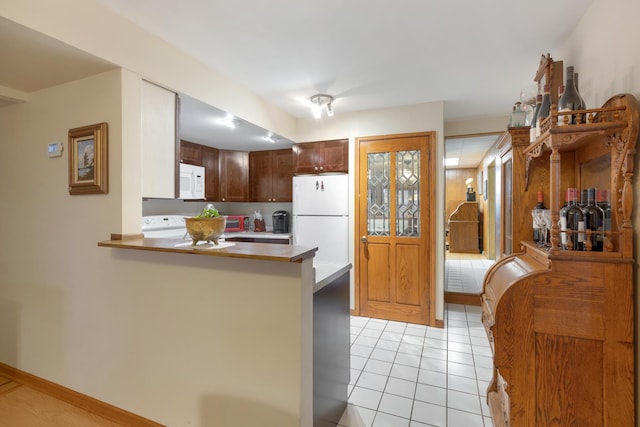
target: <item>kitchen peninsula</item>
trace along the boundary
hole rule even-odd
[[[168,319],[193,319],[190,323],[175,325],[169,320],[163,346],[184,348],[184,359],[172,361],[177,369],[185,369],[185,383],[173,388],[178,399],[182,387],[197,387],[201,396],[194,419],[188,421],[194,425],[239,426],[305,426],[335,425],[345,408],[349,378],[349,271],[352,265],[312,264],[317,248],[296,246],[238,242],[223,242],[215,249],[213,244],[186,245],[183,239],[134,238],[99,242],[98,246],[113,249],[112,257],[149,265],[149,274],[158,280],[158,293],[173,302],[167,311]],[[153,304],[156,298],[151,294],[145,304]]]

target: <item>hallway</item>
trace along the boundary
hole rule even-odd
[[[484,276],[486,272],[496,261],[490,260],[481,254],[463,253],[450,253],[447,251],[445,255],[445,292],[452,292],[470,294],[480,294],[482,290]]]

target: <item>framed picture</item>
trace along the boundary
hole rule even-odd
[[[68,130],[69,146],[69,195],[108,193],[108,131],[107,122],[96,124]]]
[[[483,176],[483,172],[481,169],[478,173],[477,180],[477,191],[479,195],[482,195],[483,193],[483,181],[484,183]]]

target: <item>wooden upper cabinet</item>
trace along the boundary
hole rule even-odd
[[[219,166],[219,150],[208,146],[202,146],[202,165],[205,169],[205,199],[209,201],[218,201],[220,193]]]
[[[240,151],[219,150],[219,166],[220,188],[219,200],[223,202],[242,202],[249,201],[249,180],[248,165],[249,153]]]
[[[194,143],[188,141],[180,140],[180,162],[182,163],[195,165],[202,166],[202,145]]]
[[[293,151],[290,149],[285,149],[281,150],[273,150],[273,161],[274,169],[272,177],[273,187],[273,194],[272,192],[273,201],[282,202],[292,202],[293,156]]]
[[[292,177],[293,157],[292,150],[288,149],[276,150],[252,152],[249,155],[249,164],[250,186],[251,201],[258,202],[292,202]]]
[[[294,144],[293,149],[293,164],[294,174],[316,174],[328,172],[348,172],[348,140],[346,139],[326,141],[312,142]]]

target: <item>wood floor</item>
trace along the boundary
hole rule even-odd
[[[118,424],[34,389],[25,384],[19,383],[9,378],[0,376],[0,427],[107,427],[123,427],[122,423]]]

